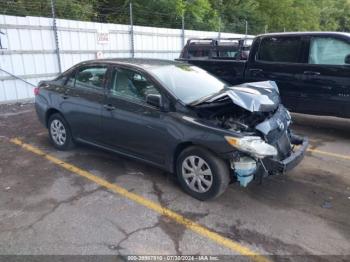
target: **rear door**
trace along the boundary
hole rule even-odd
[[[301,75],[303,74],[304,70],[303,52],[305,44],[305,39],[301,36],[296,35],[294,36],[264,36],[256,41],[251,52],[253,54],[257,54],[254,56],[250,56],[245,73],[245,77],[247,82],[271,80],[276,82],[280,91],[282,102],[289,110],[298,111],[302,105],[300,105],[301,97]]]
[[[302,93],[303,102],[305,111],[309,113],[347,117],[350,117],[350,64],[345,64],[345,59],[350,53],[350,39],[339,35],[325,35],[323,36],[313,36],[308,38],[309,48],[307,54],[307,63],[304,68],[304,74],[302,78],[302,84],[303,86]]]
[[[66,84],[65,92],[62,95],[62,100],[60,107],[71,127],[74,136],[92,142],[97,142],[101,140],[101,118],[102,106],[104,98],[106,78],[108,67],[107,65],[95,64],[97,65],[90,65],[82,66],[76,69],[69,78]]]

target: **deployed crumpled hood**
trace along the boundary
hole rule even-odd
[[[280,102],[279,90],[275,82],[271,81],[265,81],[259,82],[245,83],[240,85],[229,87],[224,90],[218,94],[209,98],[201,102],[209,103],[217,101],[223,99],[228,96],[232,101],[235,104],[251,112],[267,112],[274,111],[279,106]]]

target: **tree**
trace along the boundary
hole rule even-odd
[[[245,33],[245,20],[249,23],[248,34],[257,34],[262,33],[266,30],[270,32],[289,31],[322,30],[350,31],[350,0],[221,0],[56,0],[56,14],[58,18],[128,24],[129,20],[129,2],[133,3],[133,16],[135,25],[177,28],[181,28],[182,15],[185,19],[185,28],[190,29],[214,31],[220,30],[228,32]],[[0,0],[0,13],[23,16],[27,15],[51,17],[51,9],[50,0],[10,0],[6,1]]]
[[[51,0],[34,0],[30,1],[22,0],[10,0],[8,1],[0,2],[0,13],[4,14],[20,16],[36,16],[51,17]],[[93,8],[95,4],[98,0],[81,0],[77,1],[63,0],[55,0],[56,8],[56,13],[57,17],[62,18],[72,19],[79,20],[89,20],[93,19],[96,15]]]
[[[328,30],[345,31],[350,32],[350,0],[339,0],[335,1],[327,0],[320,0],[320,28],[323,30]]]

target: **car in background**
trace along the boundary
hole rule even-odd
[[[199,58],[194,58],[181,55],[179,60],[184,61],[202,68],[223,80],[233,85],[249,82],[270,80],[275,81],[280,91],[282,103],[292,112],[343,117],[350,118],[350,33],[332,32],[298,32],[294,33],[275,33],[260,35],[255,38],[247,61],[234,59],[220,59],[211,56]]]
[[[142,59],[102,59],[79,63],[51,81],[42,81],[36,89],[35,105],[38,118],[48,130],[51,142],[59,150],[69,149],[77,142],[85,143],[96,147],[140,160],[176,174],[184,190],[192,196],[201,200],[213,198],[224,192],[230,181],[237,180],[244,187],[255,178],[283,173],[295,167],[302,160],[308,144],[307,139],[294,135],[289,127],[292,118],[280,102],[277,86],[270,82],[250,83],[232,87],[200,68],[186,63],[162,60]]]

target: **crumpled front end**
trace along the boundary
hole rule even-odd
[[[229,89],[226,93],[231,98],[232,102],[244,109],[252,113],[257,112],[269,112],[273,111],[277,109],[280,103],[280,97],[278,87],[274,81],[264,81],[258,82],[247,83],[231,87]]]
[[[294,168],[301,162],[308,147],[308,139],[305,137],[301,137],[293,134],[289,128],[291,121],[290,113],[281,105],[271,117],[255,126],[256,131],[260,134],[265,142],[269,145],[273,146],[276,150],[276,154],[272,156],[259,156],[247,153],[239,154],[239,156],[231,160],[231,167],[241,185],[245,187],[255,178],[261,178],[270,175],[282,174]],[[255,165],[252,163],[256,163],[255,168],[250,168]]]
[[[308,140],[294,135],[290,132],[291,117],[288,111],[280,102],[279,90],[275,82],[269,81],[260,82],[247,83],[227,88],[221,92],[199,102],[192,104],[199,117],[218,127],[232,132],[232,135],[225,136],[226,141],[236,150],[231,159],[231,168],[235,176],[242,186],[247,186],[254,178],[286,172],[299,164],[303,157],[308,145]]]

